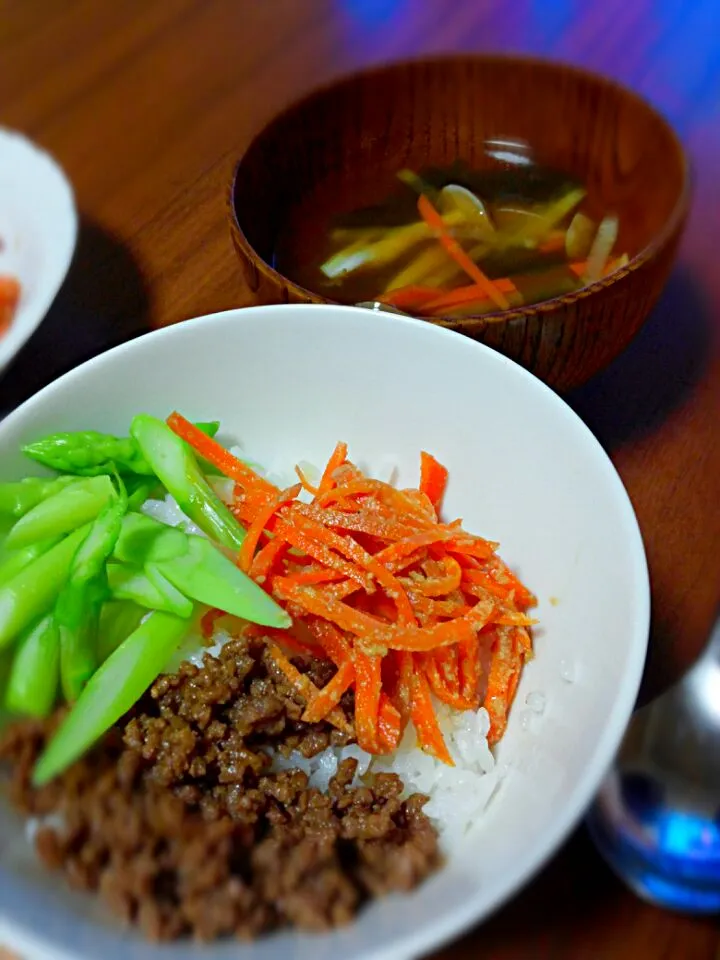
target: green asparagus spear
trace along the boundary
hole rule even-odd
[[[156,478],[140,477],[126,477],[125,479],[128,495],[128,509],[131,511],[139,510],[143,504],[160,486]]]
[[[78,547],[87,534],[89,527],[85,526],[73,532],[49,550],[30,563],[0,587],[0,648],[7,645],[30,624],[48,611],[53,604],[67,579],[73,559]]]
[[[18,519],[24,515],[39,503],[59,492],[69,484],[76,482],[77,478],[73,476],[64,476],[50,479],[45,478],[29,477],[16,482],[0,483],[0,516],[7,516]]]
[[[114,495],[114,488],[109,476],[99,476],[79,481],[40,503],[27,513],[13,526],[6,540],[6,546],[15,548],[64,534],[94,519]]]
[[[10,579],[36,559],[58,543],[61,538],[54,538],[49,540],[39,541],[28,546],[15,549],[6,549],[5,544],[0,551],[0,585]]]
[[[140,414],[133,419],[130,432],[157,476],[176,501],[181,510],[209,536],[225,547],[235,550],[239,549],[246,533],[227,507],[214,492],[203,474],[191,449],[162,421],[147,414]]]
[[[188,537],[183,530],[171,527],[143,514],[135,513],[128,513],[123,520],[121,531],[113,552],[113,558],[121,562],[140,565],[149,562],[168,560],[186,553],[189,547]]]
[[[187,620],[161,612],[155,612],[142,623],[108,658],[87,683],[78,700],[45,749],[34,770],[33,783],[37,786],[44,784],[62,772],[77,759],[125,713],[134,705],[161,672],[188,629]]]
[[[5,707],[5,702],[13,658],[11,650],[5,649],[0,651],[0,730],[8,720],[12,719],[12,713]]]
[[[11,666],[5,697],[5,705],[11,712],[43,719],[48,716],[54,706],[58,689],[59,674],[60,642],[58,629],[52,614],[47,614],[21,638]]]
[[[147,563],[144,567],[147,578],[163,597],[165,604],[165,609],[169,610],[179,616],[189,617],[192,612],[193,605],[190,599],[182,593],[165,577],[157,563]]]
[[[103,574],[105,564],[115,548],[121,532],[128,505],[128,499],[124,486],[120,483],[120,490],[115,499],[108,503],[94,521],[86,538],[80,547],[73,561],[71,572],[71,583],[80,582],[91,582]]]
[[[151,476],[154,471],[142,455],[132,438],[121,438],[94,431],[79,431],[50,435],[23,447],[23,452],[36,461],[59,472],[90,476],[115,473]],[[218,422],[196,424],[200,428],[212,437],[220,427]]]
[[[109,563],[107,567],[108,584],[111,596],[117,600],[131,601],[150,610],[158,610],[184,617],[191,615],[192,603],[184,596],[181,603],[177,603],[177,593],[171,597],[165,594],[154,585],[142,568],[125,564],[115,563]]]
[[[100,613],[98,629],[98,662],[103,663],[114,650],[139,626],[141,621],[149,613],[146,609],[130,601],[122,600],[109,600],[103,604]]]
[[[290,626],[291,618],[266,592],[240,570],[207,540],[198,536],[189,536],[189,551],[184,555],[155,564],[158,570],[185,595],[199,602],[253,622],[272,627],[284,629]]]
[[[70,703],[76,701],[85,685],[98,667],[97,636],[100,607],[105,597],[100,583],[68,583],[61,592],[53,614],[58,626],[60,641],[60,672],[62,691],[65,700]]]
[[[76,699],[98,665],[97,634],[100,608],[108,593],[105,565],[117,542],[128,503],[125,487],[121,483],[119,493],[99,514],[73,558],[69,578],[58,599],[55,615],[60,630],[61,652],[61,679],[64,696],[70,703]]]

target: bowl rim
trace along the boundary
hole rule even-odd
[[[548,385],[516,363],[477,341],[459,337],[451,331],[407,317],[376,314],[376,322],[411,325],[417,336],[431,339],[450,337],[483,358],[485,362],[510,368],[512,376],[528,382],[572,424],[579,440],[591,446],[598,465],[613,493],[626,530],[629,568],[637,579],[637,602],[627,631],[632,654],[608,710],[607,721],[580,776],[570,788],[564,816],[556,817],[527,853],[524,861],[485,897],[477,891],[429,924],[420,924],[399,936],[389,947],[367,953],[365,960],[414,960],[460,936],[474,924],[483,921],[529,883],[555,853],[583,817],[615,755],[635,705],[646,657],[650,623],[650,580],[641,532],[630,497],[610,458],[588,426]],[[0,425],[0,438],[37,405],[51,404],[54,393],[66,385],[81,382],[86,370],[112,364],[117,357],[140,350],[146,341],[197,336],[205,326],[250,322],[271,311],[287,317],[286,322],[296,324],[306,312],[340,313],[356,319],[361,312],[366,325],[366,313],[363,308],[330,304],[272,304],[217,312],[153,331],[119,345],[88,360],[51,382],[9,414]],[[65,947],[45,940],[42,930],[30,930],[24,922],[7,916],[0,905],[0,931],[11,947],[25,951],[36,960],[72,960]]]
[[[432,325],[456,329],[484,324],[541,318],[559,308],[573,304],[617,283],[652,260],[683,228],[689,212],[693,185],[692,168],[688,154],[676,130],[662,111],[641,94],[612,77],[565,60],[510,52],[492,53],[446,53],[412,56],[349,71],[314,86],[305,93],[287,103],[253,133],[235,164],[226,195],[231,230],[249,262],[261,264],[264,272],[283,285],[301,301],[342,306],[348,305],[325,297],[291,280],[260,255],[248,239],[240,223],[234,198],[237,183],[242,174],[243,163],[254,144],[272,127],[315,99],[362,79],[392,73],[401,68],[485,62],[489,64],[520,63],[552,73],[561,72],[614,90],[644,109],[665,129],[673,144],[681,165],[682,187],[670,213],[662,227],[628,263],[602,278],[578,289],[534,304],[481,314],[472,314],[457,318],[446,315],[427,319]]]
[[[67,237],[61,258],[54,272],[43,284],[42,294],[28,307],[23,306],[22,297],[8,328],[4,336],[0,336],[0,377],[44,320],[66,278],[75,253],[79,231],[79,219],[73,187],[65,172],[55,157],[22,132],[0,125],[0,144],[4,142],[22,150],[33,163],[44,166],[49,177],[53,178],[53,189],[58,196],[62,195],[65,208],[64,222],[67,230]]]

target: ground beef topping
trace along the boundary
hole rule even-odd
[[[402,800],[403,784],[394,774],[379,774],[366,784],[356,782],[356,760],[343,759],[325,794],[309,786],[307,775],[299,769],[273,773],[270,750],[313,756],[330,746],[342,746],[353,738],[325,723],[309,725],[300,720],[304,705],[267,658],[263,641],[242,638],[228,643],[216,658],[206,655],[202,668],[185,663],[176,674],[162,676],[133,711],[106,736],[101,744],[54,782],[36,791],[30,785],[30,772],[45,741],[62,716],[59,711],[48,723],[22,722],[10,726],[0,740],[0,760],[10,764],[9,799],[25,813],[43,818],[35,839],[39,855],[48,867],[63,871],[72,886],[98,891],[115,914],[128,923],[137,923],[149,938],[161,940],[189,936],[205,940],[232,935],[245,939],[287,924],[318,931],[349,921],[368,898],[414,887],[440,864],[436,831],[421,809],[427,798],[417,795]],[[296,660],[295,665],[322,687],[335,669],[323,660]],[[353,713],[351,694],[340,704],[350,722]]]

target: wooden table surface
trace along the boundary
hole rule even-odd
[[[696,180],[695,204],[677,268],[658,307],[632,347],[608,370],[571,399],[609,451],[633,498],[645,539],[653,581],[654,621],[645,692],[656,693],[695,657],[713,621],[720,596],[720,355],[717,349],[720,311],[720,5],[714,0],[413,0],[0,0],[0,123],[24,131],[56,155],[74,185],[83,221],[77,254],[67,281],[42,328],[0,385],[0,408],[15,405],[66,368],[144,329],[236,305],[241,286],[226,222],[225,193],[234,162],[257,128],[298,94],[353,67],[426,52],[493,50],[533,51],[583,64],[615,76],[654,101],[674,123],[692,154]],[[534,958],[683,958],[691,960],[719,957],[720,940],[714,921],[676,917],[639,903],[612,877],[580,830],[526,891],[482,927],[435,955],[436,960]]]

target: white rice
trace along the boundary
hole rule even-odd
[[[325,792],[341,760],[351,756],[358,760],[357,780],[372,772],[391,772],[401,776],[408,795],[417,791],[430,797],[424,809],[438,830],[445,851],[457,848],[482,814],[498,788],[502,775],[488,744],[489,717],[484,707],[476,711],[455,711],[438,702],[435,706],[443,734],[456,766],[450,767],[426,754],[418,747],[414,730],[409,726],[399,747],[391,756],[375,757],[363,751],[355,744],[340,748],[332,746],[309,760],[295,751],[287,759],[276,753],[273,763],[273,770],[299,768],[306,772],[313,787]],[[203,645],[198,635],[190,636],[165,669],[174,671],[182,660],[189,660],[199,666],[205,653],[217,654],[230,637],[226,630],[216,629],[212,646]],[[146,514],[170,526],[180,526],[189,533],[199,533],[198,528],[182,513],[173,499],[168,495],[164,500],[147,500],[142,509]],[[536,715],[544,710],[544,697],[539,694],[529,705],[529,712]],[[307,464],[308,479],[317,479],[317,472]],[[282,486],[282,479],[267,476]],[[243,456],[241,449],[234,448],[236,455]]]

